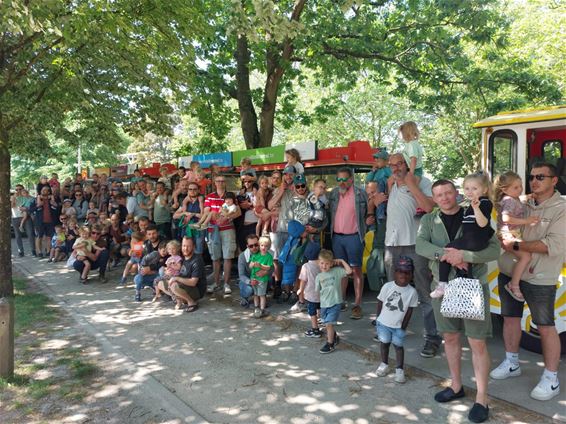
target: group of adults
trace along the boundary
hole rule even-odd
[[[340,168],[336,175],[337,185],[327,195],[326,219],[335,258],[346,260],[353,270],[354,301],[350,313],[352,319],[363,318],[362,299],[364,284],[362,273],[363,246],[367,229],[376,225],[375,210],[386,203],[387,216],[383,243],[385,271],[389,281],[393,280],[395,262],[401,256],[409,256],[414,262],[413,282],[418,293],[424,325],[424,344],[419,355],[429,358],[435,356],[443,341],[452,380],[450,387],[435,396],[438,402],[447,402],[464,396],[460,368],[462,348],[460,334],[466,335],[470,345],[477,388],[476,403],[487,418],[487,387],[490,363],[486,340],[492,334],[487,279],[487,263],[498,259],[501,309],[504,320],[504,344],[508,356],[502,365],[492,372],[493,379],[519,376],[518,363],[508,360],[518,356],[523,304],[509,296],[503,288],[511,275],[513,256],[507,252],[516,249],[531,252],[538,272],[526,271],[521,282],[521,289],[541,336],[545,371],[557,375],[560,352],[560,344],[554,323],[554,304],[557,279],[560,273],[565,249],[566,214],[565,203],[555,189],[558,180],[555,167],[547,162],[533,165],[529,182],[532,195],[528,212],[543,217],[537,229],[525,228],[522,242],[510,244],[493,236],[487,248],[477,252],[444,248],[461,230],[461,207],[457,204],[458,192],[452,181],[440,180],[433,183],[424,177],[418,178],[411,173],[402,154],[392,154],[387,159],[393,182],[388,194],[377,192],[371,181],[363,188],[356,185],[351,168]],[[238,213],[229,219],[220,214],[226,193],[226,176],[218,173],[210,177],[211,190],[203,196],[202,185],[184,178],[180,173],[169,194],[165,194],[165,184],[157,183],[155,194],[150,192],[145,182],[138,185],[140,204],[149,196],[154,207],[167,207],[173,226],[161,225],[158,232],[183,240],[183,254],[190,259],[193,254],[199,255],[204,251],[205,238],[213,266],[213,283],[207,290],[231,293],[230,285],[232,264],[240,248],[239,268],[241,296],[245,296],[249,281],[249,269],[246,259],[258,246],[255,234],[257,219],[251,200],[256,173],[243,174]],[[287,167],[282,171],[274,171],[270,178],[271,193],[267,208],[272,216],[271,237],[275,261],[289,237],[288,223],[293,220],[305,225],[305,236],[319,234],[322,230],[309,225],[309,185],[304,176]],[[445,318],[440,312],[440,301],[429,296],[438,279],[438,263],[445,260],[455,268],[473,263],[475,277],[483,283],[485,299],[485,321]],[[46,235],[45,218],[50,216],[41,208],[49,208],[53,213],[50,218],[56,222],[57,201],[53,197],[39,200],[50,193],[47,187],[41,187],[36,208],[37,237]],[[205,212],[214,212],[211,223],[218,231],[218,237],[206,237],[203,231],[193,231],[185,224],[197,222]],[[537,399],[547,400],[559,393],[557,382],[546,384],[544,377],[530,395]],[[109,204],[115,199],[120,205],[113,211],[122,217],[132,208],[127,199],[111,182]],[[17,215],[12,217],[19,250],[23,254]],[[84,186],[77,179],[73,184],[74,195],[79,197]],[[189,282],[203,287],[200,279],[193,280]],[[344,295],[349,282],[346,278],[343,282]],[[426,215],[416,214],[421,209]]]

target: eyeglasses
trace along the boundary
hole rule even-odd
[[[295,185],[296,190],[297,189],[306,188],[306,185],[304,184],[297,184],[299,185]]]
[[[60,221],[65,221],[68,219],[66,217],[62,217],[61,216]]]
[[[406,162],[402,161],[398,161],[400,162],[389,162],[389,167],[397,167],[401,166]]]
[[[546,178],[553,178],[553,176],[547,176],[542,174],[539,174],[535,175],[529,175],[528,178],[529,181],[533,181],[536,177],[536,180],[541,181],[542,181]]]
[[[247,246],[247,247],[251,249],[252,248],[260,247],[259,246],[259,244],[257,243],[253,244],[251,244]]]
[[[91,230],[91,235],[100,235],[100,232],[92,231]]]
[[[80,193],[76,193],[75,196],[78,197],[82,197],[82,194]]]
[[[349,179],[349,177],[337,177],[336,180],[338,182],[347,182]]]

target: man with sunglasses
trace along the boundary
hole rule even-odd
[[[354,175],[350,168],[345,167],[339,169],[336,176],[338,186],[333,189],[329,196],[329,209],[331,221],[332,250],[336,259],[342,259],[348,263],[352,269],[354,282],[355,300],[350,317],[357,320],[362,318],[363,312],[361,307],[363,291],[362,266],[363,245],[366,232],[367,208],[367,195],[365,191],[354,185]],[[346,276],[342,282],[342,294],[345,299],[348,280]],[[346,309],[344,303],[342,309]]]
[[[74,191],[74,198],[72,206],[76,210],[77,214],[76,216],[79,223],[81,223],[85,221],[87,217],[88,207],[88,202],[86,199],[82,190]]]
[[[91,263],[91,270],[99,269],[99,281],[104,284],[108,281],[105,275],[110,254],[106,238],[102,237],[103,227],[99,224],[95,224],[91,226],[91,238],[101,250],[94,250],[94,252],[86,252],[87,257]],[[84,262],[76,260],[73,264],[73,267],[81,276],[84,269]]]
[[[15,186],[15,193],[12,195],[10,200],[11,204],[11,221],[14,231],[18,248],[18,253],[19,257],[24,257],[24,248],[22,238],[22,232],[20,229],[21,222],[23,218],[24,212],[28,212],[28,217],[25,221],[24,226],[26,235],[28,239],[30,250],[33,256],[36,256],[36,252],[34,228],[33,222],[31,218],[30,210],[33,206],[33,201],[24,195],[24,189],[23,185],[19,184]],[[27,204],[31,207],[26,207]]]
[[[566,244],[566,203],[555,188],[558,181],[557,170],[555,166],[549,163],[540,162],[533,164],[529,177],[532,199],[528,201],[526,217],[536,216],[540,223],[523,227],[522,241],[502,240],[501,244],[505,252],[499,259],[498,263],[500,272],[498,278],[499,293],[501,302],[501,314],[504,318],[503,335],[506,358],[490,375],[493,379],[504,379],[521,375],[518,356],[524,303],[513,299],[503,287],[510,281],[514,264],[514,255],[509,252],[513,250],[530,252],[532,256],[529,266],[523,274],[520,283],[520,288],[531,313],[532,321],[536,326],[540,335],[545,368],[538,384],[530,393],[531,398],[542,401],[549,400],[560,394],[558,371],[561,347],[560,340],[555,327],[555,309],[556,283],[561,272]]]
[[[238,260],[239,290],[241,299],[240,300],[240,305],[245,308],[249,308],[249,297],[253,295],[253,290],[250,284],[251,276],[251,270],[249,266],[250,257],[258,252],[259,252],[259,237],[255,234],[249,234],[246,238],[246,249],[239,255]]]

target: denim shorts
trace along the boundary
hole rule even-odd
[[[380,342],[385,344],[392,343],[396,346],[403,347],[406,334],[406,331],[400,328],[392,328],[381,324],[378,320],[377,325],[377,334]]]
[[[252,286],[252,288],[254,296],[265,296],[267,292],[268,282],[266,281],[259,281],[257,285]]]
[[[139,257],[132,256],[134,257],[130,257],[129,262],[132,264],[139,264],[141,262],[141,258]]]
[[[522,293],[529,308],[532,318],[532,322],[538,326],[555,326],[554,311],[556,292],[556,285],[535,285],[521,280],[519,284]],[[524,302],[520,302],[512,298],[504,287],[512,279],[501,272],[498,277],[498,282],[499,294],[501,302],[501,315],[511,317],[523,317]]]
[[[320,314],[321,318],[325,324],[327,324],[336,325],[337,323],[340,312],[341,304],[338,304],[333,306],[325,308],[321,308],[321,312]]]
[[[318,302],[311,302],[307,300],[307,311],[309,316],[316,316],[317,312],[317,310],[320,310],[320,303]]]
[[[336,258],[345,260],[351,267],[362,267],[363,251],[363,244],[360,239],[358,234],[346,235],[341,235],[334,233],[332,236],[332,250]]]

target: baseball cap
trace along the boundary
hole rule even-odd
[[[293,182],[295,185],[300,184],[306,184],[306,179],[304,175],[302,174],[298,174],[294,176],[293,181]]]
[[[395,270],[398,271],[405,271],[412,272],[414,268],[413,266],[413,262],[411,258],[407,256],[400,256],[395,263]]]
[[[289,165],[284,168],[283,173],[286,174],[292,173],[295,174],[297,173],[296,169],[293,165]]]
[[[73,201],[73,200],[69,198],[65,198],[63,201],[63,203],[72,203]]]
[[[373,154],[373,157],[377,159],[378,158],[386,160],[389,158],[389,155],[386,149],[387,148],[378,148],[376,152],[376,153]]]

